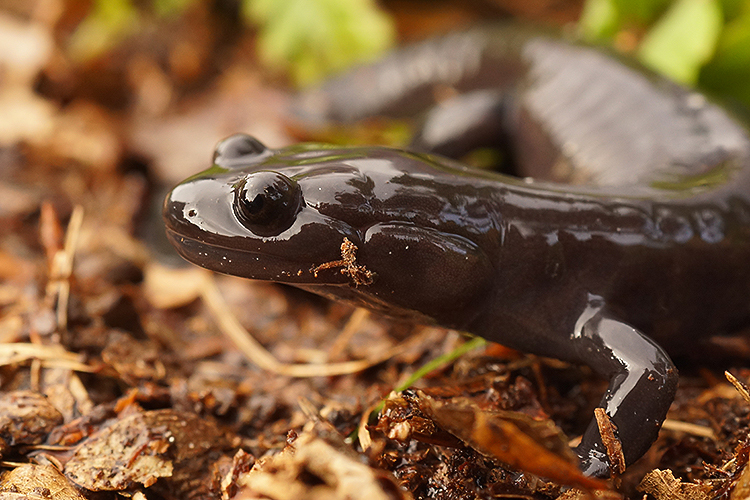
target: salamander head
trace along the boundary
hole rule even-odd
[[[341,188],[357,181],[359,174],[355,169],[346,166],[335,150],[305,147],[291,148],[282,152],[274,152],[250,136],[236,135],[225,140],[216,148],[213,167],[188,179],[173,189],[166,199],[164,213],[168,237],[181,255],[190,261],[218,272],[250,278],[291,283],[321,283],[309,270],[314,266],[341,258],[341,245],[345,237],[355,245],[360,243],[359,230],[339,214],[327,214],[325,208],[345,193]],[[346,283],[346,278],[336,273],[330,273],[331,282]],[[361,203],[360,199],[351,199],[355,203]]]
[[[340,148],[318,145],[303,145],[272,151],[250,136],[236,134],[218,145],[212,167],[175,187],[167,197],[163,213],[169,239],[181,255],[189,261],[215,271],[248,278],[292,284],[328,296],[346,299],[399,316],[404,308],[412,315],[436,316],[436,303],[451,295],[445,288],[457,281],[453,272],[486,260],[473,242],[443,229],[465,225],[457,219],[455,201],[449,198],[456,193],[456,184],[436,182],[435,166],[429,158],[388,148]],[[451,288],[465,292],[463,280]]]

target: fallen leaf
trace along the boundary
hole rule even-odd
[[[60,412],[53,406],[49,402],[45,396],[31,391],[14,391],[0,395],[0,457],[8,448],[21,444],[40,444],[51,430],[62,423],[63,418]]]
[[[420,401],[420,406],[425,413],[435,420],[438,425],[452,433],[466,444],[486,456],[497,460],[513,468],[525,471],[564,484],[594,490],[607,488],[607,484],[600,480],[584,476],[578,467],[577,458],[568,445],[565,435],[550,420],[536,420],[522,413],[494,410],[482,410],[466,398],[456,398],[448,402],[441,402],[423,395]]]
[[[172,478],[176,484],[182,484],[189,478],[194,480],[207,473],[205,465],[213,459],[211,451],[221,451],[226,445],[226,440],[218,428],[209,421],[192,414],[170,410],[156,410],[126,416],[93,434],[76,448],[73,456],[65,466],[65,475],[79,485],[93,491],[122,491],[143,486],[151,486],[160,478]]]
[[[72,483],[55,467],[48,465],[40,465],[26,464],[9,471],[4,472],[0,480],[0,499],[5,500],[15,499],[20,500],[24,499],[31,500],[85,500]]]
[[[396,485],[392,477],[386,473],[363,464],[358,456],[354,454],[346,447],[338,448],[311,433],[300,435],[292,444],[276,455],[258,461],[250,472],[237,481],[243,488],[235,498],[240,499],[271,498],[278,500],[379,500],[412,499],[411,495]]]

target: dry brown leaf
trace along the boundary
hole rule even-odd
[[[108,490],[120,491],[135,488],[140,485],[151,486],[160,478],[173,477],[174,481],[199,478],[206,469],[205,464],[213,458],[210,452],[224,449],[226,441],[219,429],[209,421],[195,415],[168,410],[156,410],[123,417],[91,436],[77,447],[73,456],[64,467],[66,476],[81,486],[93,491]]]
[[[241,500],[273,498],[277,500],[378,500],[411,499],[411,495],[393,482],[392,476],[364,464],[348,450],[343,451],[310,433],[301,435],[293,444],[276,455],[263,460],[259,460],[250,472],[237,481],[243,488],[235,498]]]
[[[568,445],[564,434],[550,421],[539,421],[520,413],[494,410],[490,411],[480,409],[467,398],[454,398],[450,403],[440,402],[423,394],[419,404],[424,412],[434,419],[439,426],[449,431],[468,445],[488,457],[493,458],[512,467],[564,484],[589,489],[607,489],[607,484],[600,480],[588,477],[582,474],[577,465],[577,459]]]
[[[48,465],[38,465],[26,464],[4,473],[0,479],[0,500],[20,499],[39,500],[85,500],[72,483],[55,467]]]
[[[662,425],[662,430],[665,430],[689,434],[700,437],[704,437],[715,441],[717,438],[716,434],[713,429],[709,427],[688,422],[685,422],[673,419],[666,419]]]
[[[263,138],[265,143],[272,145],[284,145],[291,141],[279,117],[288,105],[288,96],[278,90],[262,85],[258,75],[240,71],[234,70],[225,72],[216,86],[222,90],[207,95],[207,99],[196,100],[182,107],[179,112],[166,116],[149,117],[145,112],[131,121],[128,143],[137,153],[153,160],[155,175],[168,185],[184,180],[186,174],[203,170],[211,164],[211,153],[218,141],[240,130]]]
[[[569,489],[555,500],[622,500],[623,496],[615,491],[607,490],[600,490],[592,492],[588,492],[578,489]]]
[[[730,496],[730,500],[746,500],[750,499],[750,468],[746,464],[736,483],[736,484]]]
[[[242,450],[238,450],[235,454],[231,461],[231,467],[224,474],[220,481],[220,487],[222,500],[229,500],[235,496],[239,487],[237,483],[238,479],[249,472],[254,464],[255,458],[250,454]]]
[[[684,483],[675,478],[670,470],[664,470],[654,469],[646,475],[638,486],[638,490],[642,492],[650,495],[657,500],[709,500],[711,497],[709,493],[711,488],[707,485],[702,485],[691,483]]]
[[[406,444],[411,439],[440,446],[453,447],[462,446],[463,442],[452,433],[436,425],[435,420],[426,414],[421,407],[422,392],[406,391],[401,393],[392,393],[385,402],[379,415],[377,425],[369,430],[376,430],[382,432],[390,439]]]
[[[116,331],[109,334],[106,345],[101,354],[103,361],[109,365],[125,380],[159,380],[165,377],[166,369],[160,358],[159,346],[155,342],[148,340],[138,340],[129,335]]]
[[[45,396],[31,391],[15,391],[0,395],[0,457],[10,447],[20,444],[40,444],[51,430],[62,423],[63,418],[60,412],[50,404]]]

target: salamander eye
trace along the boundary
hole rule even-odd
[[[213,163],[224,167],[233,168],[231,167],[245,166],[249,163],[265,155],[270,150],[258,140],[251,136],[244,134],[236,134],[221,141],[216,147],[213,157]]]
[[[234,209],[239,220],[249,229],[258,236],[276,236],[291,226],[303,205],[302,193],[298,184],[291,179],[279,173],[271,171],[258,171],[248,175],[239,183],[235,186]]]

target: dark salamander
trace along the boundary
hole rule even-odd
[[[273,151],[249,136],[236,135],[219,144],[212,167],[177,186],[167,198],[164,213],[169,239],[187,260],[215,271],[254,279],[284,282],[332,298],[346,300],[393,316],[460,329],[519,350],[587,365],[611,382],[600,404],[615,425],[627,465],[639,458],[654,441],[677,389],[678,373],[664,349],[676,355],[691,350],[710,336],[739,334],[750,326],[750,140],[744,129],[700,94],[629,67],[596,50],[510,27],[461,33],[412,47],[333,81],[305,95],[300,109],[310,117],[347,122],[376,114],[409,114],[429,106],[440,89],[457,89],[458,96],[432,109],[413,149],[454,156],[483,143],[505,144],[518,176],[475,171],[440,155],[377,147],[345,148],[305,144]],[[591,422],[577,450],[587,475],[608,476],[612,469],[595,422]]]

